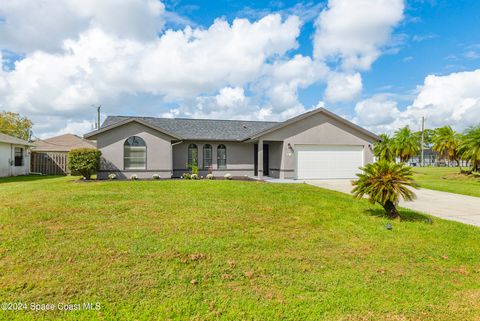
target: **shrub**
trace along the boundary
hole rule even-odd
[[[210,173],[206,175],[206,179],[211,180],[213,180],[215,178],[213,174],[211,173]]]
[[[83,148],[78,149],[72,149],[68,154],[68,167],[72,175],[82,175],[86,179],[90,179],[91,175],[95,173],[99,169],[101,153],[99,150],[95,149]]]
[[[189,173],[183,173],[182,176],[182,178],[187,179],[191,179],[191,174]]]
[[[117,175],[113,173],[112,173],[108,175],[108,179],[111,180],[115,180],[117,177]]]
[[[224,178],[228,180],[232,180],[232,175],[229,173],[228,173],[224,175]]]
[[[191,179],[194,180],[195,180],[199,179],[198,174],[197,174],[193,173],[195,174],[191,174]]]
[[[130,176],[130,179],[133,180],[138,180],[138,176],[135,174],[134,174]]]
[[[158,174],[153,174],[152,177],[152,179],[156,180],[160,179],[160,175]]]
[[[198,175],[199,169],[198,171],[198,167],[197,165],[193,165],[192,164],[191,169],[192,174],[194,174]]]
[[[368,164],[362,168],[362,173],[357,174],[358,178],[356,181],[351,181],[354,188],[352,192],[355,198],[360,199],[367,195],[371,204],[379,203],[385,210],[389,217],[394,218],[399,217],[397,206],[401,197],[407,201],[411,201],[415,199],[415,195],[410,188],[418,188],[418,184],[414,181],[412,168],[407,166],[403,163],[398,164],[384,160],[381,160],[372,164]]]

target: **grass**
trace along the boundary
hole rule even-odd
[[[420,185],[424,188],[448,192],[472,196],[480,197],[480,175],[470,175],[460,174],[460,169],[453,167],[414,167],[415,174],[415,178]]]
[[[54,319],[63,320],[161,320],[165,319],[194,320],[435,320],[474,320],[480,315],[480,230],[474,227],[430,217],[403,210],[406,220],[399,222],[386,219],[379,207],[372,207],[364,200],[355,200],[347,195],[302,184],[269,184],[258,182],[218,181],[126,181],[78,183],[67,177],[41,179],[37,178],[0,179],[0,302],[69,303],[100,302],[100,311],[0,311],[0,320]],[[393,223],[392,231],[385,228],[386,223]]]

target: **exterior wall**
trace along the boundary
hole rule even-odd
[[[374,139],[357,130],[330,117],[320,113],[318,113],[290,125],[267,134],[261,137],[264,142],[273,141],[283,141],[281,148],[277,145],[275,149],[270,148],[270,155],[271,159],[275,157],[274,155],[281,155],[280,160],[279,172],[278,174],[280,178],[295,178],[295,145],[304,144],[327,145],[360,145],[364,147],[364,164],[373,162],[373,147]]]
[[[199,175],[204,176],[208,174],[208,170],[203,168],[203,146],[206,144],[211,144],[213,152],[212,159],[212,173],[216,176],[222,176],[229,172],[233,176],[254,176],[254,143],[210,141],[185,141],[181,143],[173,146],[173,177],[180,177],[184,172],[188,172],[187,166],[188,156],[188,146],[192,143],[197,145],[198,151],[198,157]],[[226,169],[218,169],[217,162],[217,147],[221,144],[226,145],[227,163]]]
[[[172,168],[172,156],[171,137],[150,128],[137,123],[129,123],[98,135],[97,140],[97,147],[102,153],[102,160],[100,170],[96,176],[100,179],[106,179],[110,173],[114,173],[121,178],[128,178],[134,174],[141,178],[151,178],[153,174],[158,174],[162,178],[171,178],[173,173]],[[138,136],[145,140],[147,153],[146,158],[146,170],[124,170],[124,141],[132,136]]]
[[[29,154],[30,152],[28,147],[21,145],[14,145],[0,142],[0,177],[14,176],[23,175],[28,175],[30,172],[30,158]],[[24,166],[14,166],[13,162],[14,158],[14,147],[20,147],[24,149]]]

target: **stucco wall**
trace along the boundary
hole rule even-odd
[[[253,176],[254,170],[254,144],[252,143],[229,142],[207,141],[186,141],[173,146],[173,161],[174,177],[180,177],[183,173],[187,171],[186,166],[188,159],[188,146],[192,143],[197,145],[198,151],[198,158],[199,174],[203,176],[207,174],[207,170],[203,169],[203,146],[206,144],[210,144],[213,150],[212,163],[213,174],[216,176],[222,176],[227,173],[229,173],[233,176]],[[226,169],[218,169],[217,162],[217,147],[221,144],[226,145],[227,161]]]
[[[102,162],[98,177],[102,179],[106,178],[109,173],[115,173],[122,178],[129,178],[132,174],[136,174],[140,178],[151,178],[153,174],[158,174],[163,178],[170,178],[172,175],[172,166],[171,137],[143,125],[136,123],[129,123],[98,135],[97,140],[97,147],[102,153]],[[138,136],[145,140],[147,151],[146,170],[124,170],[124,142],[131,136]]]
[[[278,149],[270,150],[270,157],[272,158],[273,154],[281,154],[281,160],[279,170],[279,178],[295,178],[295,145],[302,144],[333,145],[359,145],[364,147],[364,165],[373,161],[373,138],[368,136],[362,132],[321,113],[318,113],[290,125],[267,134],[260,138],[266,141],[283,141],[281,148],[281,153]],[[289,143],[292,149],[289,148]]]
[[[30,170],[30,160],[28,148],[26,146],[18,145],[13,145],[5,143],[0,142],[0,177],[14,176],[21,175],[25,175],[29,174]],[[15,166],[10,164],[10,161],[13,161],[14,157],[13,151],[15,147],[20,147],[24,149],[24,166]]]

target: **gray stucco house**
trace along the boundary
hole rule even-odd
[[[158,174],[163,178],[179,177],[188,170],[189,164],[197,163],[202,176],[211,171],[216,177],[229,173],[233,176],[240,176],[303,179],[321,179],[354,178],[360,167],[373,161],[372,144],[379,140],[378,136],[323,108],[319,108],[282,122],[195,119],[109,116],[98,130],[86,134],[84,138],[97,141],[97,147],[102,151],[102,164],[97,178],[104,179],[110,172],[126,178],[135,173],[140,178],[151,178],[153,174]]]

